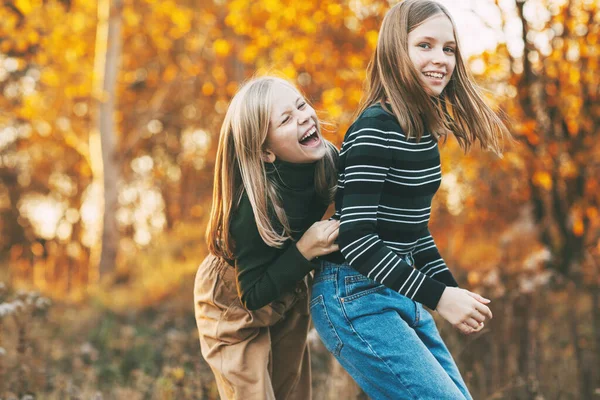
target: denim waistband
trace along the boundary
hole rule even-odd
[[[347,263],[336,263],[329,261],[325,260],[321,260],[320,267],[323,268],[330,268],[349,269],[355,269]]]
[[[326,260],[321,260],[320,262],[320,266],[322,267],[333,268],[345,268],[354,269],[350,264],[346,262],[342,263],[336,263]],[[403,259],[409,266],[414,267],[414,259],[412,253],[400,254],[395,253],[397,254],[396,255]]]

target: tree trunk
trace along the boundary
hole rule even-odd
[[[595,341],[595,365],[600,365],[600,292],[600,284],[595,284],[597,285],[592,285],[592,309],[593,329]],[[600,369],[596,369],[595,374],[595,384],[596,390],[600,390]]]
[[[574,351],[577,368],[578,382],[580,398],[585,399],[591,398],[592,395],[590,371],[586,367],[584,352],[584,350],[581,345],[582,340],[582,336],[578,325],[580,321],[577,314],[578,305],[578,301],[581,289],[576,287],[574,283],[570,282],[568,285],[568,298],[572,312],[568,313],[569,319],[569,325],[571,336],[572,344]]]
[[[103,221],[100,252],[98,264],[98,272],[101,277],[114,270],[119,242],[119,234],[116,219],[118,200],[117,186],[120,170],[119,160],[116,154],[116,148],[115,121],[114,117],[116,94],[116,82],[119,57],[121,49],[121,1],[99,0],[98,5],[98,26],[96,42],[95,69],[96,96],[98,103],[98,111],[96,125],[96,131],[99,135],[99,144],[96,140],[101,156],[100,166],[96,170],[96,178],[101,184],[103,191]]]

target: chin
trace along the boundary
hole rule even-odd
[[[436,97],[440,96],[443,92],[443,87],[442,89],[436,88],[429,88],[429,86],[426,90],[429,95],[435,97]]]

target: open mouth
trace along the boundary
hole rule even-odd
[[[320,139],[319,135],[318,135],[316,127],[313,127],[305,133],[299,141],[301,145],[306,146],[313,147],[319,144],[321,140]]]
[[[429,78],[434,79],[432,80],[442,81],[444,78],[446,74],[437,72],[424,72],[423,74]]]

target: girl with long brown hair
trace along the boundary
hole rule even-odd
[[[216,158],[213,202],[207,232],[207,240],[210,254],[198,268],[194,290],[195,312],[202,354],[214,373],[221,399],[256,400],[275,399],[306,400],[311,398],[310,360],[307,339],[309,320],[307,286],[310,272],[316,267],[315,258],[337,250],[338,221],[320,221],[335,193],[337,149],[322,137],[319,123],[314,110],[292,84],[285,80],[273,77],[262,77],[247,81],[232,99],[222,126]]]
[[[390,9],[382,22],[376,50],[368,69],[368,86],[365,98],[354,122],[347,132],[341,149],[335,217],[340,220],[339,246],[346,262],[340,263],[327,255],[315,274],[310,306],[314,324],[325,345],[372,399],[471,399],[469,392],[425,305],[465,334],[479,331],[486,320],[492,317],[487,298],[460,288],[441,256],[428,228],[432,198],[442,182],[438,140],[452,133],[465,150],[478,141],[480,147],[500,153],[500,141],[507,131],[502,122],[484,101],[462,61],[454,23],[446,8],[432,0],[404,0]]]

